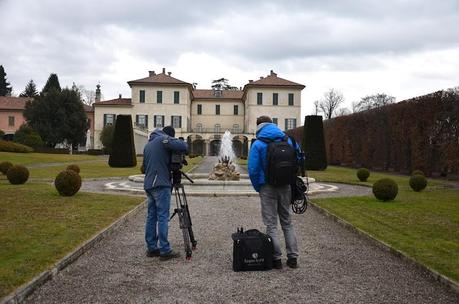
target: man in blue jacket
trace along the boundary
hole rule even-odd
[[[163,130],[157,129],[151,133],[149,140],[144,149],[143,165],[145,170],[144,188],[147,194],[148,208],[145,231],[145,238],[147,246],[147,257],[154,257],[159,256],[161,260],[167,260],[173,258],[180,257],[179,253],[172,250],[168,240],[168,226],[170,213],[171,193],[171,181],[170,166],[171,154],[173,151],[186,153],[187,149],[186,143],[181,140],[174,138],[175,134],[175,130],[169,126],[165,126]]]
[[[267,150],[268,144],[264,141],[280,141],[284,139],[286,135],[272,121],[270,117],[266,116],[257,117],[257,130],[256,134],[257,140],[252,144],[249,155],[248,164],[248,171],[251,182],[255,190],[259,192],[261,203],[261,209],[263,222],[266,226],[266,233],[272,238],[274,249],[273,260],[273,267],[280,270],[282,266],[281,258],[282,254],[277,229],[277,218],[279,217],[280,222],[284,235],[287,253],[287,265],[292,268],[297,268],[298,249],[296,237],[290,214],[291,194],[290,185],[275,187],[266,183],[267,177],[266,175],[268,162],[267,159]],[[288,143],[293,146],[293,144],[289,138]]]

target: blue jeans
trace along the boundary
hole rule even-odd
[[[168,228],[170,212],[171,194],[171,187],[158,187],[151,189],[145,190],[147,195],[148,203],[148,207],[145,231],[145,238],[148,251],[154,251],[159,249],[161,254],[167,253],[172,250],[168,241]],[[159,241],[159,248],[158,245],[158,239]]]

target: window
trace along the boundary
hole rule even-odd
[[[272,120],[274,124],[278,125],[278,118],[274,118],[273,116]]]
[[[291,129],[296,128],[296,119],[294,118],[287,118],[289,119],[285,119],[285,130],[287,130]]]
[[[233,124],[233,128],[232,132],[235,133],[239,133],[240,132],[239,125],[240,124]]]
[[[154,118],[154,127],[156,128],[160,128],[164,127],[164,116],[162,115],[155,115]]]
[[[14,126],[15,124],[15,117],[13,116],[8,116],[8,126]]]
[[[139,102],[141,103],[145,103],[145,90],[140,90],[139,95]]]
[[[288,104],[289,106],[293,106],[294,104],[294,95],[293,93],[289,93],[288,96]]]
[[[172,127],[175,128],[181,128],[181,116],[172,116],[171,119]]]
[[[104,114],[104,126],[109,125],[113,125],[115,121],[115,114]]]
[[[221,127],[221,125],[219,124],[215,124],[215,133],[220,133]]]
[[[238,115],[238,105],[234,105],[234,110],[233,108],[234,115]]]
[[[202,114],[202,106],[203,105],[199,104],[197,106],[197,114],[200,115]]]
[[[148,115],[144,115],[140,114],[142,115],[136,115],[136,125],[140,127],[147,128],[148,126]]]
[[[180,92],[178,91],[174,91],[174,104],[179,104],[180,94]]]
[[[262,105],[263,93],[259,92],[258,94],[257,92],[257,105]]]
[[[202,132],[203,126],[202,128],[202,123],[197,123],[196,126],[196,132]]]
[[[157,103],[162,103],[162,91],[157,91]]]
[[[216,115],[220,115],[220,105],[216,105]]]
[[[278,105],[278,93],[273,93],[273,105]]]

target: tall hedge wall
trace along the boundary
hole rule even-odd
[[[372,168],[378,170],[396,171],[406,173],[419,169],[429,175],[457,175],[459,171],[459,94],[458,90],[448,90],[433,93],[379,108],[339,117],[324,121],[324,128],[328,162],[332,165],[339,165]],[[292,130],[294,137],[301,138],[302,127]]]

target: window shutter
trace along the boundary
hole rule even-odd
[[[183,127],[182,126],[182,118],[183,117],[179,116],[179,128]]]
[[[284,131],[286,131],[288,126],[288,119],[285,119],[285,127]]]
[[[162,119],[162,127],[165,127],[166,125],[165,121],[165,117],[163,114]]]
[[[139,115],[136,115],[136,125],[138,125],[139,121]]]
[[[107,114],[104,114],[103,117],[103,126],[106,126],[107,116]]]
[[[154,119],[153,122],[155,129],[157,125],[157,115],[154,115]]]
[[[148,115],[145,115],[145,127],[148,128]]]

